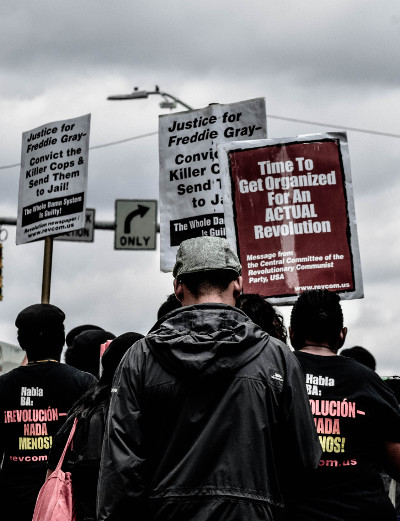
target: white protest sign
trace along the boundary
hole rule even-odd
[[[205,235],[225,237],[225,229],[221,179],[219,171],[217,144],[235,140],[263,139],[267,137],[265,101],[263,97],[226,105],[213,104],[201,109],[160,116],[159,123],[160,191],[161,271],[171,271],[174,265],[177,250],[181,242],[189,238]]]
[[[52,235],[82,229],[85,225],[85,217],[90,121],[90,114],[76,118],[49,123],[30,131],[23,133],[22,138],[21,167],[19,190],[16,244],[22,244]]]

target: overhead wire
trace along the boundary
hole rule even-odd
[[[374,135],[384,136],[385,137],[400,138],[400,134],[391,133],[357,128],[353,127],[348,127],[312,121],[273,115],[268,114],[267,118],[277,119],[280,120],[326,127],[349,131],[364,133]],[[158,131],[155,131],[123,139],[102,144],[89,147],[89,150],[99,149],[112,146],[147,137],[153,136],[158,134]],[[8,169],[10,168],[19,167],[22,163],[17,163],[13,164],[0,166],[0,170]]]
[[[279,119],[281,120],[302,123],[328,127],[357,132],[383,136],[388,137],[400,138],[400,134],[390,133],[378,131],[362,129],[353,127],[346,127],[332,124],[328,124],[319,122],[304,120],[286,117],[276,116],[272,115],[268,115],[267,118]]]

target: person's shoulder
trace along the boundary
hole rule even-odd
[[[265,338],[267,341],[267,346],[269,349],[273,349],[279,351],[283,353],[283,355],[291,357],[293,356],[293,352],[289,345],[285,343],[277,338],[272,336],[267,333],[265,333]]]
[[[21,367],[17,367],[4,374],[0,376],[0,389],[5,387],[6,386],[11,385],[15,385],[13,384],[18,383],[23,376],[26,366],[22,367],[21,365]]]
[[[146,338],[148,337],[151,338],[152,334],[149,334],[137,340],[126,352],[121,359],[121,361],[124,360],[131,359],[135,357],[140,356],[144,353],[146,354],[149,350]]]
[[[377,373],[372,369],[354,359],[339,355],[334,357],[338,362],[343,369],[347,371],[352,373],[356,377],[362,379],[374,381],[381,382],[381,379]]]
[[[267,333],[264,334],[266,335],[262,340],[267,343],[263,351],[263,355],[267,357],[280,358],[285,365],[294,364],[298,365],[298,362],[291,348],[287,344],[276,338],[271,336]]]
[[[97,381],[96,377],[89,373],[82,371],[64,363],[60,363],[55,367],[56,371],[61,377],[65,377],[69,379],[72,379],[78,382],[96,383]]]
[[[383,385],[382,381],[378,374],[373,370],[357,361],[351,358],[339,355],[335,356],[322,356],[297,350],[293,352],[304,369],[316,368],[320,367],[332,372],[334,374],[350,382],[355,386],[361,388],[366,386]]]
[[[15,377],[15,375],[19,373],[22,366],[18,366],[5,373],[1,375],[0,376],[0,381],[2,382],[6,381]],[[24,367],[26,367],[25,365]]]
[[[398,403],[398,399],[393,391],[381,376],[372,369],[353,359],[348,358],[349,362],[346,363],[346,369],[343,373],[348,379],[360,392],[366,396],[377,400],[382,404],[392,403],[392,405]],[[343,359],[347,357],[339,357]]]

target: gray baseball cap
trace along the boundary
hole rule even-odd
[[[216,270],[230,270],[235,272],[238,277],[241,273],[241,265],[237,256],[232,250],[227,240],[223,238],[217,237],[202,236],[195,238],[189,239],[182,242],[177,253],[175,265],[173,271],[174,279],[182,275],[207,271]]]

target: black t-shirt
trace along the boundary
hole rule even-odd
[[[299,488],[301,498],[296,509],[296,520],[366,520],[375,519],[380,521],[396,519],[393,508],[384,489],[381,477],[380,452],[385,441],[400,441],[400,409],[394,394],[375,372],[352,359],[340,356],[322,356],[296,351],[295,354],[300,362],[305,373],[307,389],[317,431],[323,451],[319,467],[304,487]]]
[[[62,363],[45,362],[19,367],[0,377],[0,455],[4,456],[0,475],[0,502],[2,510],[12,505],[13,519],[19,519],[17,515],[18,509],[29,512],[34,506],[38,492],[45,479],[48,453],[52,445],[53,438],[65,421],[68,411],[87,389],[97,382],[95,377]]]

